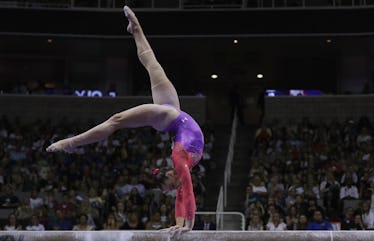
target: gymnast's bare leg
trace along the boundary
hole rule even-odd
[[[134,128],[146,126],[151,126],[155,129],[160,131],[165,129],[170,123],[173,120],[179,115],[178,111],[172,107],[154,104],[145,104],[124,111],[119,113],[115,114],[107,120],[85,132],[70,138],[64,139],[50,145],[47,149],[48,152],[55,152],[62,151],[70,153],[74,153],[77,147],[97,142],[105,139],[117,130],[124,128]]]
[[[175,88],[166,75],[162,67],[157,60],[153,51],[143,32],[143,31],[139,22],[133,11],[127,6],[124,7],[124,12],[129,21],[127,31],[133,35],[136,44],[138,57],[140,61],[146,69],[150,77],[151,84],[152,96],[154,104],[168,104],[179,110],[180,106],[178,95]]]

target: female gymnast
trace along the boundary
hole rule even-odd
[[[47,152],[52,152],[63,151],[69,153],[73,153],[75,148],[103,140],[117,130],[123,128],[135,128],[139,127],[150,126],[159,131],[168,132],[174,132],[175,136],[173,141],[174,143],[172,152],[173,168],[167,169],[157,169],[153,170],[153,175],[159,182],[161,188],[165,191],[169,191],[173,189],[177,189],[175,207],[176,225],[166,229],[169,231],[184,231],[193,230],[196,206],[191,177],[190,169],[198,163],[202,155],[204,144],[204,139],[203,134],[199,126],[191,116],[180,110],[180,105],[177,93],[173,85],[167,77],[163,69],[157,60],[152,49],[145,36],[138,20],[133,11],[128,6],[124,6],[124,12],[129,22],[126,30],[133,35],[136,44],[138,57],[140,61],[146,69],[150,78],[153,104],[144,104],[113,115],[107,120],[83,133],[54,143],[47,148]]]

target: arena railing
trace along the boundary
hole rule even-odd
[[[339,0],[321,1],[317,2],[314,0],[251,0],[239,0],[235,2],[231,1],[215,3],[214,0],[208,3],[204,0],[191,2],[184,0],[171,0],[167,1],[151,0],[130,0],[128,4],[134,8],[153,9],[233,9],[282,9],[327,8],[353,8],[374,7],[374,2],[367,0],[353,0],[345,1]],[[0,7],[35,8],[66,8],[107,9],[117,9],[123,7],[124,1],[122,0],[91,0],[86,1],[74,0],[51,0],[47,1],[39,0],[34,0],[4,1],[0,0]]]
[[[234,156],[234,148],[236,140],[236,134],[238,118],[237,117],[237,112],[235,109],[234,117],[232,123],[228,152],[225,167],[224,175],[223,194],[223,200],[224,209],[227,205],[227,196],[228,184],[230,183],[231,177],[231,168]]]
[[[225,224],[223,220],[222,216],[227,215],[232,215],[239,216],[241,220],[241,230],[244,231],[245,231],[245,217],[242,213],[238,212],[225,211],[221,212],[217,211],[216,212],[202,211],[198,211],[197,210],[196,215],[216,215],[216,226],[217,230],[224,230]]]

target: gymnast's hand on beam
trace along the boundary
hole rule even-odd
[[[48,152],[60,152],[75,153],[76,151],[76,149],[71,146],[70,140],[66,139],[65,139],[54,143],[47,147],[46,150]]]
[[[186,232],[191,231],[191,229],[187,227],[183,227],[176,225],[175,226],[171,226],[171,227],[160,230],[161,231],[165,231],[171,234],[171,237],[175,238],[174,237],[178,238],[181,234]]]

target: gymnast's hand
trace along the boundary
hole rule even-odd
[[[162,229],[160,230],[163,231],[171,232],[182,233],[188,231],[192,230],[191,229],[187,227],[183,227],[178,225],[174,225],[176,226],[172,226],[168,228]]]
[[[46,149],[47,152],[61,152],[74,153],[76,152],[75,148],[72,147],[71,142],[69,139],[63,139],[65,140],[61,140],[52,144],[48,147]]]

